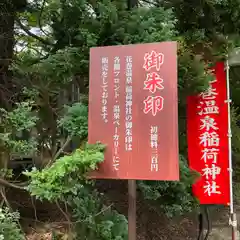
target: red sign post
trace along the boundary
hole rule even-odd
[[[90,85],[89,108],[89,143],[95,143],[99,141],[107,146],[105,154],[105,160],[100,166],[99,170],[91,175],[95,178],[116,179],[171,180],[179,180],[178,137],[178,116],[177,107],[178,103],[177,94],[177,46],[176,42],[165,42],[161,43],[142,44],[119,46],[100,47],[92,48],[90,52]]]
[[[227,102],[226,75],[223,62],[220,63],[217,63],[213,71],[215,78],[210,84],[209,88],[205,92],[201,93],[197,96],[192,96],[188,98],[188,116],[187,114],[188,148],[189,162],[190,168],[200,173],[201,177],[197,180],[193,186],[193,193],[199,200],[201,204],[217,204],[230,205],[229,168],[229,155],[228,132],[228,107]]]

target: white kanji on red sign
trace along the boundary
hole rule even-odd
[[[144,110],[143,110],[145,114],[149,113],[151,111],[153,116],[156,116],[157,112],[161,111],[163,109],[164,99],[164,98],[160,96],[154,96],[156,97],[151,96],[148,96],[144,101]]]
[[[210,160],[214,163],[218,162],[217,161],[219,149],[214,148],[208,149],[210,148],[206,148],[202,150],[202,152],[203,154],[201,159],[203,159],[205,163]]]
[[[160,53],[155,52],[157,51],[153,51],[150,53],[146,53],[144,57],[144,63],[143,68],[147,71],[148,71],[152,68],[156,68],[157,71],[159,71],[161,66],[164,62],[164,54]]]
[[[204,147],[211,146],[211,147],[214,146],[219,146],[220,142],[220,140],[219,135],[215,132],[210,132],[212,133],[206,132],[205,132],[199,137],[200,141],[200,144],[204,146]]]
[[[164,79],[160,78],[159,74],[156,73],[156,72],[152,72],[148,74],[147,73],[147,78],[144,82],[144,89],[149,90],[151,93],[155,93],[157,89],[161,90],[165,88],[164,87],[163,84],[162,86],[163,80]]]
[[[202,123],[200,127],[200,130],[206,129],[206,131],[207,131],[211,130],[209,129],[218,130],[217,123],[216,124],[215,119],[208,116],[203,117],[205,118],[200,119]]]
[[[204,188],[204,194],[205,192],[208,196],[212,196],[214,194],[218,194],[218,195],[222,193],[218,190],[220,188],[215,181],[207,181],[203,188]]]
[[[200,102],[201,105],[197,107],[201,110],[197,113],[200,115],[213,114],[218,114],[219,112],[219,108],[220,107],[216,106],[216,101],[214,100],[208,100],[210,101]],[[201,106],[205,103],[206,106]]]
[[[211,177],[214,180],[217,178],[215,177],[221,173],[221,168],[217,166],[214,164],[213,163],[211,167],[210,168],[208,164],[205,164],[205,168],[203,170],[202,168],[203,176],[205,176],[207,180]]]
[[[211,84],[210,87],[205,91],[201,93],[200,92],[200,97],[202,97],[202,99],[209,100],[215,99],[218,94],[216,90],[216,88],[212,88]]]

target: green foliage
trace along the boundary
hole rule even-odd
[[[81,188],[76,197],[68,198],[68,201],[73,210],[73,217],[77,222],[75,226],[77,237],[77,239],[96,240],[128,240],[128,230],[127,221],[124,215],[122,215],[111,209],[111,206],[104,206],[101,200],[101,196],[97,192],[86,188]]]
[[[52,82],[59,85],[70,82],[72,80],[72,76],[79,71],[82,67],[86,65],[85,59],[83,57],[81,49],[72,47],[67,47],[64,49],[59,50],[56,54],[50,55],[48,58],[41,61],[37,64],[33,65],[30,69],[31,72],[32,70],[32,74],[40,75],[42,80],[45,80],[48,85]]]
[[[206,0],[203,2],[193,2],[190,0],[184,1],[186,0],[181,0],[174,6],[174,10],[176,15],[179,20],[178,25],[179,29],[183,32],[187,29],[193,32],[196,30],[201,29],[205,31],[208,36],[215,34],[230,34],[235,33],[239,30],[240,24],[239,18],[240,14],[239,7],[239,0],[230,0],[232,1],[224,0]],[[188,18],[185,17],[188,16]]]
[[[240,117],[238,113],[238,108],[236,108],[233,106],[235,105],[231,106],[231,129],[233,134],[232,135],[232,146],[234,154],[240,154],[240,130],[239,125]]]
[[[30,172],[24,172],[30,178],[31,182],[27,188],[30,193],[38,199],[43,200],[56,201],[61,200],[62,197],[68,194],[76,194],[79,188],[83,187],[83,184],[86,184],[86,178],[89,171],[97,169],[97,165],[104,160],[104,146],[100,144],[95,145],[87,145],[84,150],[79,149],[72,153],[71,155],[62,157],[58,159],[49,167],[47,167],[42,170],[34,169]]]
[[[17,212],[13,213],[8,210],[10,209],[4,208],[0,208],[0,240],[24,240],[25,238],[20,229],[18,223],[19,218],[19,214]]]
[[[233,187],[233,191],[234,199],[237,203],[238,205],[240,202],[240,185],[239,180],[236,182],[234,182]],[[238,173],[239,175],[239,171],[238,169]]]
[[[171,216],[175,214],[182,214],[195,208],[197,204],[191,193],[192,177],[191,173],[189,172],[188,165],[186,160],[187,156],[186,129],[186,102],[187,96],[195,94],[205,90],[212,79],[212,76],[207,69],[209,66],[205,64],[201,56],[195,54],[191,48],[186,44],[185,39],[181,37],[177,37],[177,31],[175,25],[177,21],[176,20],[171,9],[167,10],[162,8],[154,8],[150,9],[146,8],[138,8],[132,12],[127,21],[128,22],[121,23],[121,27],[116,32],[118,35],[118,39],[120,39],[118,31],[124,29],[122,38],[124,43],[155,42],[173,40],[178,40],[178,78],[179,100],[179,122],[180,152],[182,155],[180,160],[181,182],[141,181],[139,185],[143,195],[148,200],[154,200],[150,202],[159,206],[164,209],[167,215]]]
[[[180,41],[179,43],[178,60],[178,79],[179,93],[182,94],[181,98],[183,102],[182,101],[182,105],[186,106],[186,100],[187,96],[196,94],[203,91],[208,87],[209,81],[213,80],[213,77],[208,69],[209,65],[205,64],[201,56],[195,54],[192,50],[187,47],[185,42]]]
[[[187,96],[203,91],[212,78],[207,69],[209,61],[215,61],[214,55],[223,55],[229,43],[225,40],[228,34],[232,45],[236,45],[240,26],[240,15],[239,0],[209,0],[196,2],[191,0],[167,1],[148,1],[153,4],[144,5],[135,9],[126,10],[126,0],[102,0],[98,1],[76,0],[61,1],[51,0],[45,0],[44,8],[40,2],[29,2],[29,9],[20,15],[21,20],[25,19],[29,26],[38,26],[43,34],[42,39],[47,40],[51,44],[44,44],[36,38],[19,34],[16,40],[27,43],[28,48],[17,55],[17,59],[12,66],[12,70],[18,89],[22,89],[38,110],[36,117],[32,116],[31,104],[23,103],[17,106],[17,110],[10,112],[2,111],[0,126],[0,143],[4,143],[10,152],[16,151],[21,152],[34,151],[36,147],[34,139],[17,140],[16,135],[23,130],[29,130],[36,125],[41,139],[51,139],[51,148],[55,147],[62,137],[62,129],[70,139],[75,138],[85,139],[87,135],[87,107],[81,103],[63,103],[69,105],[64,111],[59,104],[63,93],[75,80],[76,76],[81,76],[77,84],[82,92],[87,93],[88,87],[89,47],[99,46],[157,42],[172,40],[178,40],[178,53],[179,126],[181,182],[140,181],[139,186],[143,195],[154,204],[161,206],[169,216],[194,209],[196,203],[191,194],[191,185],[194,177],[187,167],[186,120],[186,100]],[[82,231],[87,233],[83,238],[106,240],[113,239],[126,239],[126,223],[121,216],[112,211],[104,211],[105,214],[96,214],[104,208],[98,200],[98,194],[85,194],[86,174],[104,159],[102,149],[92,149],[88,147],[61,158],[41,171],[36,169],[25,174],[30,178],[29,190],[31,194],[42,200],[58,201],[68,199],[68,204],[72,206],[75,218],[82,223],[77,224],[78,234]],[[233,115],[233,133],[234,156],[238,159],[239,143],[238,110]],[[234,101],[239,107],[238,92],[239,88],[234,85]],[[47,34],[42,31],[42,26],[48,26]],[[122,225],[124,230],[115,233],[115,227],[120,229]],[[39,145],[45,145],[43,140]]]
[[[138,8],[133,11],[127,18],[120,21],[116,27],[116,35],[117,39],[122,39],[122,44],[145,43],[157,42],[173,40],[177,37],[177,32],[175,26],[176,20],[171,10],[172,9],[166,10],[162,8],[155,8],[151,9],[145,8]]]
[[[233,165],[234,173],[233,171],[234,181],[234,189],[235,199],[238,201],[240,201],[240,183],[239,185],[240,179],[240,130],[239,125],[240,121],[240,117],[238,108],[231,107],[231,121],[232,141],[232,146],[233,156],[232,154],[233,161]]]
[[[80,139],[84,139],[87,137],[88,133],[88,110],[87,106],[86,106],[81,103],[75,103],[71,106],[67,106],[66,109],[65,114],[59,121],[59,127],[63,128],[67,133],[70,136],[76,136],[80,138]]]
[[[0,109],[1,114],[0,119],[0,145],[4,145],[8,152],[18,154],[26,154],[31,153],[36,150],[36,146],[37,144],[34,138],[30,137],[27,139],[20,139],[16,136],[22,135],[24,131],[30,132],[35,125],[38,117],[33,114],[32,107],[32,102],[22,102],[16,104],[16,108],[8,112],[4,109]]]
[[[33,169],[31,172],[26,172],[25,174],[30,177],[30,183],[27,190],[38,199],[43,200],[48,200],[52,202],[61,201],[70,206],[73,212],[72,213],[73,227],[74,225],[76,239],[80,239],[93,240],[97,239],[102,240],[127,240],[127,221],[125,217],[110,208],[104,206],[100,199],[101,197],[97,192],[87,187],[86,184],[92,182],[87,179],[87,174],[91,171],[97,169],[97,164],[103,161],[104,155],[104,146],[100,144],[95,145],[87,145],[85,149],[81,150],[77,150],[69,156],[65,156],[59,159],[49,167],[47,167],[42,170]]]
[[[12,169],[9,169],[4,168],[0,169],[0,176],[1,178],[10,179],[13,177]]]
[[[182,214],[186,212],[192,211],[197,206],[197,202],[193,197],[191,193],[191,186],[195,179],[194,175],[189,169],[187,165],[186,160],[181,155],[180,162],[180,182],[173,182],[151,181],[139,181],[139,187],[144,195],[146,199],[151,200],[151,203],[156,206],[160,206],[165,212],[167,216],[171,217],[175,215]]]
[[[32,107],[30,102],[22,102],[16,104],[16,108],[11,112],[8,112],[3,109],[1,109],[2,113],[2,117],[4,120],[6,125],[12,127],[10,128],[14,128],[15,131],[21,131],[23,130],[32,128],[34,126],[37,119],[35,116],[32,116],[32,111],[31,113]]]
[[[179,23],[176,17],[176,12],[174,8],[154,7],[141,7],[126,12],[126,1],[97,1],[96,4],[85,0],[56,1],[49,0],[45,7],[44,18],[44,22],[51,22],[52,31],[53,31],[52,37],[56,40],[55,46],[47,57],[33,65],[29,64],[30,61],[27,55],[21,59],[23,65],[14,69],[21,75],[27,72],[31,78],[37,77],[39,83],[36,87],[41,91],[46,90],[50,96],[55,91],[57,92],[69,83],[76,74],[80,74],[83,80],[88,78],[89,56],[89,47],[96,46],[158,42],[172,40],[177,40],[179,43],[178,55],[179,89],[179,113],[180,145],[180,152],[186,159],[186,98],[188,95],[195,94],[205,89],[211,77],[206,70],[207,66],[199,55],[195,54],[193,47],[184,36],[178,36],[181,29],[176,27]],[[181,183],[172,183],[152,182],[149,186],[147,182],[142,182],[141,189],[144,195],[148,199],[156,199],[160,202],[162,207],[166,210],[173,205],[176,210],[169,210],[170,212],[181,212],[191,209],[191,205],[194,201],[191,196],[191,175],[187,171],[187,165],[186,161],[181,161],[181,173],[182,179]],[[83,104],[77,103],[63,111],[59,114],[65,113],[63,117],[58,117],[58,129],[63,128],[69,136],[79,137],[83,140],[87,135],[87,109]],[[41,197],[53,200],[58,197],[61,191],[68,193],[68,186],[62,182],[64,178],[60,181],[56,181],[52,174],[55,170],[50,171],[51,167],[45,170],[49,171],[49,175],[43,171],[34,173],[34,179],[40,179],[41,173],[43,179],[49,179],[45,185],[42,185],[42,181],[36,180],[32,186],[34,186],[30,191],[39,195],[39,191],[41,191]],[[194,34],[203,41],[205,37],[204,32],[200,28],[200,32],[195,31]],[[161,193],[167,189],[169,195]],[[73,187],[70,180],[69,189]],[[154,194],[161,194],[157,197],[153,197]],[[42,190],[37,186],[45,186]],[[55,169],[55,163],[52,168]],[[51,182],[50,186],[46,185]],[[73,14],[76,18],[72,18]],[[47,192],[45,196],[43,192]],[[49,114],[46,114],[48,119]]]

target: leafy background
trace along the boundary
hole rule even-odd
[[[179,42],[178,55],[179,123],[180,160],[181,182],[138,181],[138,193],[141,207],[147,206],[154,210],[145,210],[149,219],[152,213],[171,218],[190,212],[198,212],[198,203],[191,195],[191,187],[195,174],[189,171],[187,160],[186,127],[186,97],[204,90],[212,78],[208,71],[209,65],[219,60],[224,60],[226,54],[239,45],[240,8],[239,0],[206,0],[202,1],[178,0],[169,1],[145,0],[140,1],[132,0],[43,0],[35,1],[15,0],[4,0],[0,5],[0,32],[3,37],[0,38],[0,105],[1,109],[0,122],[0,167],[1,171],[0,188],[2,203],[0,222],[0,229],[7,225],[9,230],[2,233],[5,238],[23,239],[24,232],[21,223],[25,211],[13,204],[9,191],[22,197],[27,195],[36,221],[41,212],[35,204],[37,199],[54,206],[62,215],[64,228],[68,239],[83,239],[116,240],[127,239],[127,226],[126,213],[119,202],[113,205],[113,199],[122,199],[116,192],[111,196],[114,186],[126,195],[126,184],[119,181],[89,181],[86,177],[89,170],[97,168],[97,164],[102,161],[104,148],[100,143],[90,147],[87,143],[89,47],[100,46],[156,42],[174,40]],[[231,70],[231,86],[234,105],[232,111],[234,174],[235,199],[239,200],[239,135],[239,68],[234,66]],[[11,212],[21,210],[20,217]],[[54,237],[59,238],[61,234],[53,231]],[[156,237],[152,226],[150,237]]]

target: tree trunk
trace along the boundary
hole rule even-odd
[[[138,6],[138,0],[128,0],[128,8],[129,10],[133,8]]]
[[[11,83],[11,77],[8,70],[12,60],[13,55],[14,43],[14,23],[17,11],[21,10],[22,8],[26,6],[26,0],[0,0],[0,58],[0,107],[9,108],[9,99],[11,93],[10,89],[13,87]],[[8,162],[9,156],[3,145],[0,140],[0,168],[6,168]],[[1,130],[0,128],[0,132],[2,132]]]
[[[27,4],[26,0],[4,0],[0,2],[0,106],[4,107],[8,107],[8,101],[11,94],[9,90],[13,87],[11,83],[11,78],[8,72],[9,66],[11,63],[13,55],[14,43],[14,24],[17,11],[23,9]]]

